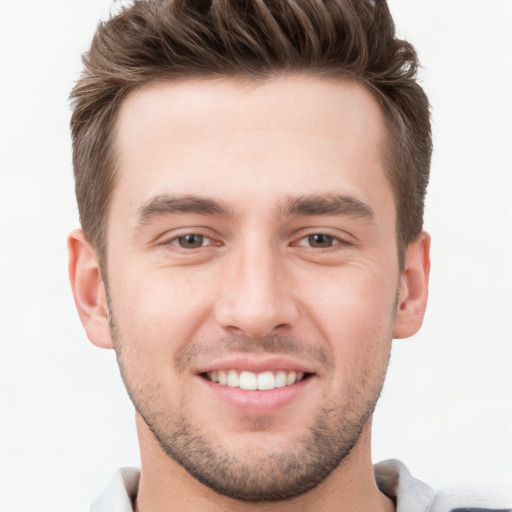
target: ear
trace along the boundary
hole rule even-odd
[[[416,333],[422,325],[428,298],[428,285],[430,269],[430,234],[423,232],[407,247],[406,256],[405,268],[401,278],[398,297],[398,301],[393,334],[393,338],[406,338]]]
[[[109,324],[109,310],[106,298],[105,286],[101,274],[95,250],[86,240],[82,230],[75,230],[68,236],[69,264],[69,274],[73,295],[80,319],[84,327],[89,340],[95,345],[102,348],[114,348]]]

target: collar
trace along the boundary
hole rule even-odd
[[[427,512],[435,493],[429,486],[413,477],[403,463],[393,459],[378,463],[374,467],[376,481],[379,489],[396,503],[396,512]],[[92,503],[91,512],[133,512],[133,504],[137,493],[140,476],[140,469],[132,467],[125,467],[116,472],[105,491]]]
[[[434,491],[431,487],[417,479],[414,478],[403,463],[394,459],[390,459],[374,465],[375,478],[379,489],[396,503],[396,512],[426,512],[429,508],[434,498]]]
[[[90,512],[133,512],[133,504],[137,493],[140,476],[140,469],[133,467],[125,467],[120,469],[115,473],[105,491],[92,503]]]

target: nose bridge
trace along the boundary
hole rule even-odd
[[[217,310],[217,320],[227,330],[242,332],[251,337],[260,337],[271,333],[275,328],[289,326],[293,323],[295,314],[295,307],[291,292],[286,285],[286,267],[282,256],[269,240],[264,240],[260,238],[251,242],[247,241],[231,254],[227,266],[221,294]]]

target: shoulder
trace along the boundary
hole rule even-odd
[[[487,487],[469,486],[467,487],[452,488],[441,490],[436,492],[428,512],[512,512],[512,492]]]
[[[502,490],[476,487],[450,488],[443,490],[435,490],[425,483],[415,478],[402,462],[393,459],[378,463],[374,467],[376,482],[381,491],[396,502],[396,512],[512,512],[512,489]]]

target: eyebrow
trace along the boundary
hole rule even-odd
[[[211,199],[198,196],[186,195],[173,196],[171,195],[164,194],[152,197],[149,201],[139,208],[138,215],[138,220],[139,224],[146,224],[156,217],[181,213],[192,213],[202,215],[210,215],[228,217],[234,216],[233,211],[226,205],[221,202]]]
[[[366,219],[371,221],[376,217],[371,207],[362,201],[352,196],[331,194],[323,194],[317,195],[302,196],[295,198],[289,198],[285,203],[281,211],[282,215],[287,216],[297,216],[301,215],[310,216],[322,215],[331,216],[347,216]]]
[[[347,216],[373,220],[375,215],[371,207],[362,201],[352,196],[331,194],[322,194],[320,195],[305,195],[286,199],[279,209],[279,213],[284,217],[297,216],[317,216],[321,215],[332,216]],[[138,209],[138,222],[142,225],[146,224],[156,217],[184,213],[232,218],[235,214],[232,208],[220,201],[195,195],[175,195],[161,194],[152,198]]]

